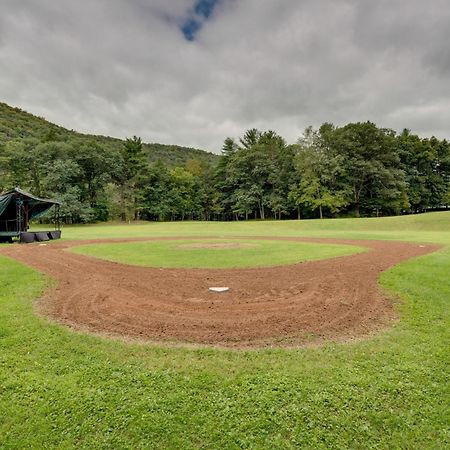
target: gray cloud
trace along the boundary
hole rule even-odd
[[[307,125],[319,125],[326,120],[341,124],[357,120],[372,120],[380,125],[400,130],[407,127],[420,134],[450,138],[450,8],[447,0],[381,0],[376,2],[367,0],[220,0],[192,41],[186,40],[180,27],[192,12],[195,0],[134,0],[127,2],[119,0],[74,1],[62,0],[2,0],[0,22],[0,99],[60,124],[80,131],[123,137],[138,134],[147,142],[175,143],[219,151],[225,137],[241,135],[247,128],[275,129],[293,142]]]

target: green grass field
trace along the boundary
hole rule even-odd
[[[249,237],[272,236],[336,237],[340,238],[396,240],[446,243],[450,245],[450,212],[436,212],[438,213],[381,218],[335,219],[293,221],[219,222],[143,222],[124,225],[120,224],[67,226],[63,227],[63,238],[68,239],[81,239],[135,237],[141,237],[152,236],[156,237],[171,236],[202,237],[222,237],[245,236]]]
[[[64,238],[80,239],[100,237],[145,236],[319,236],[378,239],[395,239],[442,243],[445,247],[438,252],[402,263],[382,275],[381,285],[403,300],[398,304],[402,320],[392,328],[368,340],[345,344],[329,344],[316,348],[235,351],[207,349],[165,348],[152,345],[130,344],[72,332],[33,315],[33,301],[51,281],[6,257],[0,257],[0,448],[231,448],[378,448],[439,449],[449,448],[450,345],[450,213],[431,213],[426,215],[377,219],[350,219],[296,222],[212,223],[186,223],[90,226],[64,228]]]
[[[172,241],[94,244],[71,248],[73,252],[121,263],[142,266],[173,268],[238,268],[257,266],[261,267],[299,263],[310,260],[316,260],[349,255],[364,251],[363,247],[356,246],[293,242],[248,239],[232,240],[227,239],[215,240],[182,240]],[[226,247],[206,248],[195,247],[195,245],[241,245],[241,248]]]

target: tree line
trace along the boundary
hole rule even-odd
[[[57,198],[62,202],[62,218],[67,223],[103,221],[114,219],[128,220],[231,220],[301,218],[348,216],[372,216],[411,213],[446,207],[450,204],[450,142],[434,138],[422,138],[406,130],[399,134],[390,129],[380,128],[371,122],[347,124],[341,127],[326,123],[317,129],[307,128],[295,144],[289,144],[276,132],[251,129],[238,139],[226,138],[218,161],[192,158],[175,167],[160,159],[151,162],[140,138],[134,137],[113,148],[103,146],[96,141],[66,142],[47,136],[42,139],[28,137],[11,139],[0,145],[0,188],[19,186],[41,196]]]

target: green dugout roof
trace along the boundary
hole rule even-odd
[[[16,188],[7,192],[0,194],[0,220],[10,215],[12,203],[16,203],[17,201],[21,201],[23,205],[27,207],[29,220],[37,218],[43,214],[54,205],[61,205],[57,200],[45,199],[37,197],[18,188]]]

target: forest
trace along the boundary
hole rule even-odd
[[[350,123],[342,127],[325,122],[317,130],[309,126],[295,143],[289,143],[275,132],[250,129],[238,138],[225,138],[220,155],[175,145],[145,144],[136,136],[123,140],[102,136],[86,135],[57,126],[19,109],[0,103],[0,192],[18,186],[39,196],[57,199],[62,202],[61,214],[64,223],[85,223],[112,220],[232,220],[378,216],[415,213],[432,209],[448,208],[450,201],[450,143],[446,140],[420,137],[405,129],[400,133],[380,127],[371,122]]]

